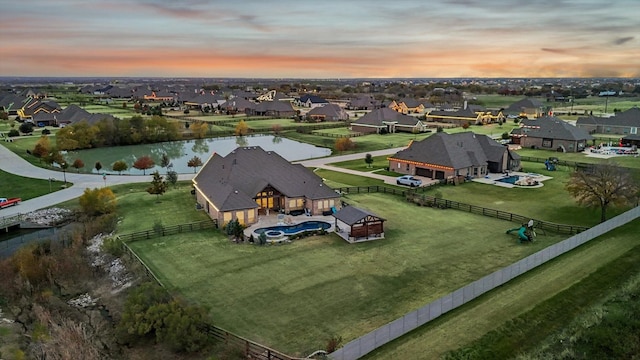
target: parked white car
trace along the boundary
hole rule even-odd
[[[414,177],[410,175],[403,175],[405,176],[397,177],[396,181],[398,185],[404,185],[413,187],[417,187],[421,186],[422,182],[421,180]]]

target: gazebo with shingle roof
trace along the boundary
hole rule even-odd
[[[346,206],[333,214],[335,221],[334,225],[336,230],[336,233],[350,243],[381,239],[384,239],[384,223],[385,219],[365,210],[351,206]],[[348,232],[345,231],[348,227]]]

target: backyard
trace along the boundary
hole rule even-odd
[[[515,236],[504,233],[517,224],[457,211],[417,207],[405,201],[402,197],[382,194],[350,195],[345,198],[348,203],[365,208],[387,219],[385,226],[386,239],[350,246],[334,234],[300,240],[288,245],[264,247],[234,244],[219,232],[205,231],[130,243],[131,247],[141,256],[166,285],[188,298],[197,300],[210,308],[216,325],[288,353],[304,355],[323,347],[330,336],[339,335],[347,342],[426,303],[465,284],[566,237],[553,234],[540,235],[534,244],[519,245]],[[134,226],[124,220],[120,232],[151,227],[156,218],[165,219],[181,211],[183,206],[164,197],[154,216],[143,215],[147,206],[138,206],[144,199],[151,207],[155,198],[147,194],[122,196],[118,194],[119,211],[124,218],[136,219]],[[348,175],[336,180],[353,184]],[[177,191],[169,196],[181,196]]]

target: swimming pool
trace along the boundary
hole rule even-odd
[[[292,235],[297,234],[301,232],[313,230],[318,230],[322,229],[326,230],[330,228],[331,224],[327,222],[321,221],[306,221],[301,223],[293,225],[281,225],[259,228],[254,231],[255,233],[260,234],[266,231],[268,235],[276,236],[280,231],[284,235]]]
[[[519,179],[519,176],[517,175],[512,175],[510,176],[499,179],[498,179],[495,181],[502,182],[511,184],[515,184]]]

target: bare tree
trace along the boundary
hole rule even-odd
[[[586,169],[574,171],[565,188],[576,198],[578,204],[582,205],[598,207],[601,209],[601,222],[607,221],[606,212],[609,205],[618,206],[628,205],[638,198],[640,188],[628,169],[618,166],[615,162],[608,161],[604,163],[594,165]]]

